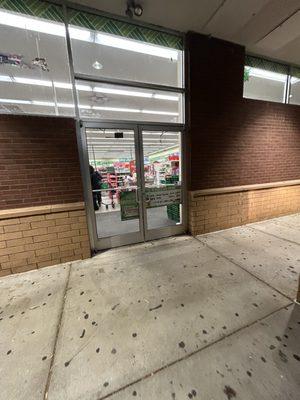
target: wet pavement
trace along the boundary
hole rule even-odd
[[[10,400],[28,399],[73,400],[180,399],[224,400],[229,399],[299,400],[300,386],[300,306],[293,304],[300,270],[300,215],[293,215],[196,237],[182,236],[111,250],[98,255],[92,259],[7,277],[0,280],[0,399]]]

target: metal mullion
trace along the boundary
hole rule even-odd
[[[85,122],[87,128],[94,128],[98,126],[102,130],[104,125],[114,125],[115,129],[123,129],[129,127],[129,129],[134,129],[131,127],[137,124],[149,127],[146,129],[151,130],[149,129],[160,127],[161,129],[170,128],[169,130],[172,131],[177,129],[180,130],[185,130],[185,125],[181,123],[159,122],[152,122],[132,120],[106,120],[104,119],[99,122],[99,119],[87,118],[81,117],[81,121]],[[118,125],[122,127],[118,128]],[[152,130],[158,130],[157,128]]]
[[[141,173],[142,156],[141,152],[139,134],[139,129],[137,123],[134,129],[135,152],[136,163],[135,164],[136,168],[137,180],[137,190],[136,188],[137,193],[139,214],[139,220],[140,232],[142,236],[143,241],[145,241],[146,240],[145,235],[145,227],[143,197],[143,177]]]
[[[145,198],[145,191],[144,160],[143,138],[142,134],[143,130],[141,125],[137,125],[138,135],[139,157],[139,171],[141,182],[141,207],[143,222],[143,231],[144,241],[148,240],[147,236],[148,228],[147,214]]]
[[[64,22],[66,34],[66,40],[68,57],[70,74],[71,81],[72,87],[73,98],[75,106],[75,114],[77,119],[79,120],[80,116],[79,111],[79,106],[78,97],[75,84],[74,66],[73,59],[71,43],[71,41],[68,28],[68,18],[67,9],[66,5],[62,5],[63,9]]]
[[[183,88],[163,85],[147,83],[145,82],[137,82],[111,78],[99,77],[91,75],[76,73],[74,73],[75,79],[78,80],[92,82],[103,83],[118,86],[132,87],[134,88],[147,89],[155,91],[161,91],[179,93],[184,93],[185,89]]]
[[[83,187],[84,201],[87,206],[87,221],[90,243],[93,253],[96,248],[97,236],[96,219],[93,204],[91,184],[89,174],[89,160],[86,137],[84,132],[85,128],[81,125],[80,118],[78,98],[75,85],[74,68],[71,44],[71,41],[68,28],[68,21],[67,8],[65,4],[62,5],[66,35],[66,39],[68,58],[73,97],[75,112],[76,135],[82,180]]]
[[[286,81],[285,90],[285,104],[288,104],[290,99],[291,87],[291,68],[289,65],[289,69]]]

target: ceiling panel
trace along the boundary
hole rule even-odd
[[[235,0],[227,0],[214,16],[208,25],[204,28],[204,32],[223,39],[232,39],[233,35],[243,28],[252,18],[255,18],[256,14],[271,0],[252,0],[251,2],[247,1]]]
[[[275,51],[280,49],[295,39],[300,36],[300,11],[298,11],[295,13],[279,26],[270,33],[266,35],[263,39],[257,42],[257,47],[264,49],[271,50]]]
[[[287,61],[288,62],[299,65],[300,67],[300,34],[296,39],[290,42],[283,47],[281,49],[277,51],[277,55],[279,59],[282,59]]]

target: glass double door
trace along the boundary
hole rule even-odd
[[[82,136],[85,156],[85,167],[89,172],[85,174],[87,183],[90,224],[93,231],[95,249],[104,249],[179,234],[185,231],[182,137],[182,130],[172,129],[166,126],[129,124],[98,124],[89,122],[83,125]]]

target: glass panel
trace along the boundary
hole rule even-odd
[[[143,143],[145,190],[144,197],[146,205],[147,215],[147,228],[152,229],[178,225],[182,222],[182,195],[181,182],[182,178],[181,173],[181,132],[147,131],[142,131]]]
[[[74,108],[68,62],[64,24],[25,15],[14,13],[0,9],[0,32],[1,42],[0,65],[0,113],[19,113],[65,115],[74,115]]]
[[[137,199],[137,180],[134,131],[130,130],[100,129],[86,129],[86,133],[90,168],[90,174],[93,193],[93,198],[98,237],[101,238],[135,232],[139,232],[140,228],[139,221],[139,213]]]
[[[299,76],[292,76],[291,79],[291,86],[289,103],[292,104],[300,104],[300,74],[299,72]]]
[[[90,82],[81,81],[77,81],[76,86],[78,94],[80,113],[83,118],[103,119],[112,120],[129,120],[180,123],[178,122],[183,122],[183,114],[182,110],[183,98],[182,94],[170,92],[166,92],[120,86]]]
[[[287,75],[285,74],[269,71],[262,69],[245,66],[244,83],[244,97],[247,98],[278,102],[283,102],[285,101],[284,97],[286,81],[287,81]]]
[[[183,83],[183,51],[177,49],[153,44],[116,35],[80,27],[71,24],[69,29],[72,46],[75,72],[92,76],[158,84],[176,87],[182,87]]]

